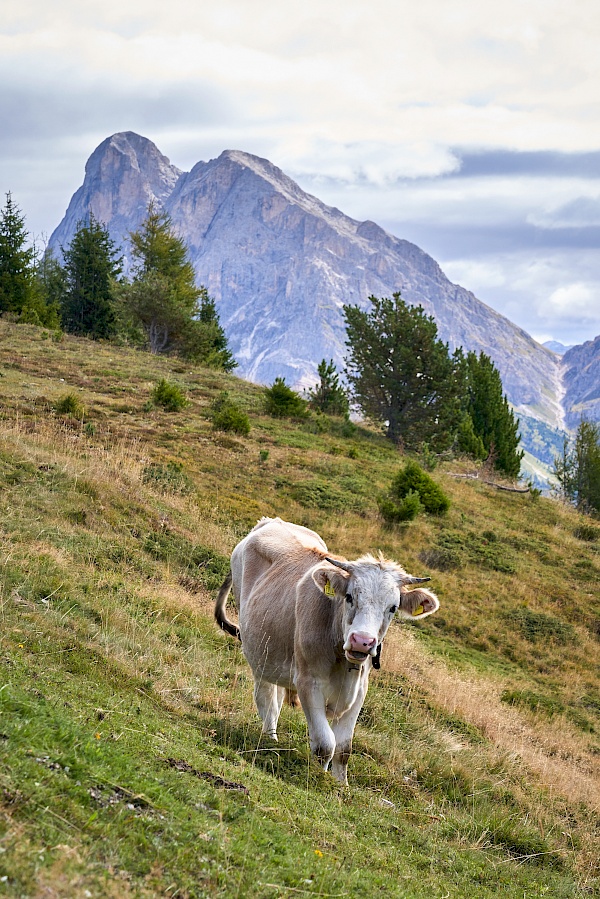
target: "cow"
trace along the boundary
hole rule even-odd
[[[254,696],[264,734],[277,741],[277,725],[285,693],[298,696],[308,724],[310,747],[315,758],[343,784],[347,784],[347,771],[355,725],[366,696],[370,671],[378,661],[381,644],[396,612],[408,619],[421,619],[437,611],[440,602],[431,591],[421,588],[407,590],[408,586],[431,580],[408,575],[396,562],[368,554],[352,561],[330,554],[324,542],[316,532],[278,518],[263,518],[233,550],[230,571],[220,590],[215,605],[215,620],[224,631],[241,639],[242,649],[254,675]],[[232,586],[237,606],[239,627],[227,618],[226,602]]]

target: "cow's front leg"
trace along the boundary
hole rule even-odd
[[[264,680],[255,680],[254,691],[254,697],[258,712],[263,723],[262,732],[277,742],[277,725],[285,693],[284,688],[275,685]]]
[[[347,772],[348,762],[352,752],[352,742],[355,726],[367,692],[368,680],[364,677],[364,682],[360,685],[358,693],[351,707],[338,718],[333,719],[332,728],[335,739],[335,751],[332,764],[332,775],[344,785],[348,785]]]
[[[307,720],[309,735],[310,747],[313,754],[323,766],[324,770],[328,769],[335,750],[335,737],[326,716],[326,707],[324,693],[317,680],[307,679],[299,680],[296,685],[299,698]]]

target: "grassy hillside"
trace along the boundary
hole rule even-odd
[[[0,323],[0,895],[19,897],[247,897],[350,896],[433,897],[571,897],[600,895],[600,683],[600,529],[552,500],[497,491],[477,482],[452,478],[465,467],[451,462],[433,472],[454,503],[443,518],[422,516],[405,528],[385,530],[377,514],[376,493],[388,485],[401,460],[395,450],[373,432],[320,418],[297,424],[266,417],[259,388],[230,377],[124,349],[66,337],[60,343],[41,329]],[[250,672],[238,647],[212,622],[212,604],[235,542],[263,515],[279,515],[318,530],[332,550],[350,557],[380,549],[417,575],[429,574],[443,607],[420,625],[394,623],[357,728],[347,790],[310,761],[303,713],[284,708],[277,746],[262,738],[252,701]],[[249,438],[234,438],[211,429],[209,405],[225,388],[246,411],[253,423]],[[171,414],[149,404],[152,387],[162,376],[179,383],[191,402],[185,410]],[[86,409],[82,421],[54,412],[56,400],[74,390]]]

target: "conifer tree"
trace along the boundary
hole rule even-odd
[[[565,438],[562,457],[555,459],[554,472],[558,480],[565,498],[574,503],[578,510],[587,513],[600,514],[600,423],[581,420],[572,442]]]
[[[133,262],[133,281],[121,290],[122,306],[130,316],[144,331],[150,351],[154,353],[176,353],[207,366],[229,371],[237,365],[229,350],[226,336],[219,322],[214,301],[203,287],[196,287],[195,273],[184,242],[175,232],[170,218],[167,213],[151,203],[146,217],[139,230],[130,234]]]
[[[391,299],[370,297],[371,311],[363,311],[357,306],[345,306],[348,352],[346,374],[356,402],[368,417],[386,423],[388,437],[395,442],[402,442],[407,448],[417,448],[425,442],[435,451],[443,450],[451,444],[461,416],[461,400],[463,389],[463,369],[457,356],[451,357],[447,345],[437,338],[437,327],[433,318],[425,313],[421,306],[413,307],[406,304],[397,291]]]
[[[115,296],[116,281],[120,274],[122,261],[106,226],[91,214],[86,221],[80,221],[69,247],[63,250],[66,287],[61,313],[64,327],[69,332],[97,339],[108,339],[114,335],[116,329]]]
[[[221,326],[214,299],[210,297],[206,288],[202,286],[200,290],[198,315],[193,327],[188,333],[187,343],[184,341],[184,349],[187,356],[191,358],[197,358],[202,364],[229,372],[238,365],[230,351],[225,331]]]
[[[0,312],[11,312],[18,315],[26,308],[39,304],[39,297],[37,292],[35,272],[37,254],[34,246],[28,246],[29,235],[25,226],[25,217],[13,200],[10,191],[6,196],[6,205],[0,212]]]
[[[349,412],[349,402],[346,392],[340,383],[338,374],[333,359],[328,362],[324,358],[318,365],[319,380],[314,388],[308,390],[310,406],[328,414],[347,417]]]
[[[524,452],[519,449],[520,437],[518,430],[519,423],[514,414],[503,391],[501,377],[491,358],[482,352],[478,356],[472,351],[465,356],[465,373],[466,381],[465,410],[471,420],[475,436],[481,439],[486,454],[491,454],[496,469],[510,477],[518,477]]]

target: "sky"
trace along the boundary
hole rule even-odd
[[[86,159],[106,136],[129,129],[150,138],[174,164],[185,170],[230,148],[268,158],[310,192],[354,218],[373,220],[397,236],[415,242],[439,262],[446,275],[542,341],[552,339],[571,345],[600,335],[600,6],[596,0],[374,0],[169,0],[52,0],[2,0],[0,19],[0,200],[8,190],[26,217],[27,228],[41,244],[61,220],[73,192],[82,183]]]

